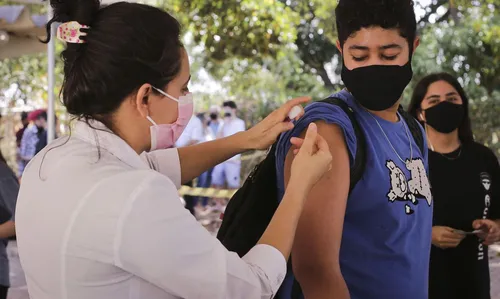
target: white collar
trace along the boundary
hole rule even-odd
[[[89,120],[88,124],[84,121],[77,121],[74,131],[74,136],[97,147],[101,150],[105,150],[123,162],[134,168],[141,169],[150,169],[141,158],[124,140],[114,133],[101,122],[94,120]]]

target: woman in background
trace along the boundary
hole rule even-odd
[[[8,165],[3,155],[0,150],[0,299],[4,299],[7,298],[7,292],[10,285],[9,272],[9,262],[6,249],[8,242],[8,238],[9,238],[15,235],[15,230],[14,217],[17,198],[19,190],[19,184],[18,179],[14,172]]]
[[[464,90],[454,77],[446,73],[430,74],[421,80],[415,88],[408,111],[424,125],[429,145],[429,169],[434,202],[432,242],[430,265],[429,299],[451,298],[458,299],[490,299],[490,284],[488,254],[488,246],[500,240],[500,169],[497,157],[490,149],[474,141],[469,115],[469,102]]]

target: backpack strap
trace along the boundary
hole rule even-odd
[[[405,111],[401,105],[400,105],[398,109],[398,111],[401,116],[406,123],[422,155],[424,155],[424,138],[421,127],[417,120],[406,111]]]
[[[344,111],[349,118],[353,127],[357,142],[356,151],[354,159],[353,164],[350,169],[350,185],[349,192],[351,192],[354,188],[363,175],[366,163],[366,142],[364,134],[355,116],[355,114],[351,107],[344,101],[338,98],[330,97],[319,102],[327,103],[338,106]]]

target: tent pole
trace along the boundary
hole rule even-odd
[[[51,39],[48,45],[47,51],[48,59],[48,105],[47,110],[48,124],[47,141],[50,142],[55,139],[55,101],[54,96],[55,74],[55,51],[54,24],[52,24],[51,29]],[[52,10],[50,6],[49,1],[47,1],[48,9],[48,19],[50,20],[52,17]]]

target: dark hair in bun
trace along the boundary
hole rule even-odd
[[[125,98],[145,83],[150,83],[159,88],[163,88],[178,74],[181,64],[181,56],[180,25],[176,19],[164,11],[150,6],[134,3],[120,2],[100,7],[100,0],[49,0],[54,12],[54,16],[49,23],[62,22],[76,21],[83,25],[89,26],[83,44],[68,44],[62,55],[64,63],[64,80],[62,90],[62,100],[69,113],[81,119],[97,119],[103,122],[109,127],[109,117],[120,105]],[[48,30],[48,41],[51,37]]]
[[[340,0],[335,10],[336,20],[336,24],[339,41],[342,46],[349,36],[362,29],[375,26],[387,29],[398,29],[402,37],[407,38],[410,48],[410,54],[413,49],[413,43],[416,36],[416,19],[412,0]]]

